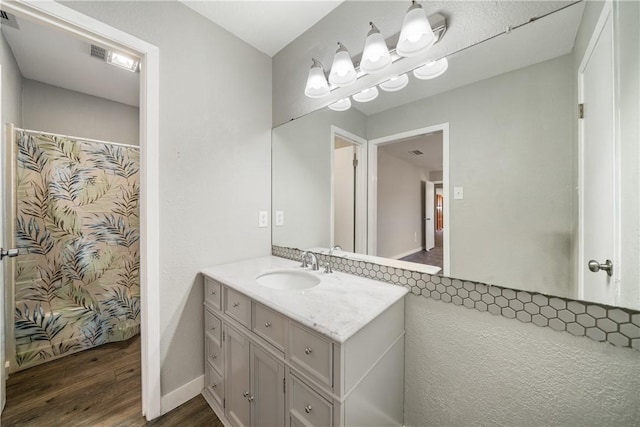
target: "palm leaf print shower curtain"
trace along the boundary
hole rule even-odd
[[[15,276],[15,337],[17,366],[19,370],[61,356],[109,342],[127,339],[139,333],[140,317],[139,252],[139,150],[134,147],[95,142],[24,130],[17,130],[17,176],[16,237],[21,256],[16,259]]]

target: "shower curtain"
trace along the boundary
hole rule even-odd
[[[17,158],[15,184],[17,189],[15,232],[20,255],[15,263],[15,350],[17,369],[22,369],[56,358],[112,341],[126,340],[140,332],[139,246],[139,151],[136,147],[91,141],[34,131],[16,130]]]

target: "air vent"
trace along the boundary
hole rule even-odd
[[[412,150],[414,151],[409,151],[409,153],[414,155],[417,156],[425,154],[422,151],[418,150]]]
[[[100,47],[95,45],[91,45],[91,56],[98,58],[102,60],[106,60],[107,54],[107,53],[106,49]]]
[[[17,22],[15,16],[4,11],[0,10],[0,16],[2,24],[16,29],[20,29]]]

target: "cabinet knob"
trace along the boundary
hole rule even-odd
[[[219,385],[218,384],[214,384],[210,387],[215,388]]]
[[[249,394],[246,390],[243,394],[243,397],[247,398],[249,395]]]
[[[310,404],[307,404],[304,409],[307,414],[311,412],[312,410],[312,408]]]
[[[233,305],[233,307],[238,307],[239,306],[239,302],[234,302]]]
[[[216,293],[216,291],[215,290],[211,290],[211,295],[215,295]]]
[[[212,354],[212,358],[214,361],[217,357],[217,356],[215,353],[213,356]]]
[[[252,396],[250,396],[247,398],[249,402],[252,402],[254,399],[254,397]]]
[[[309,355],[310,354],[312,353],[312,348],[308,346],[305,349],[305,354]]]
[[[266,323],[265,321],[265,327],[268,328],[272,325],[271,322],[267,321]]]

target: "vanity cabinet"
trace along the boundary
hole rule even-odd
[[[404,351],[404,299],[400,298],[342,343],[268,306],[268,301],[259,302],[230,286],[205,276],[205,385],[203,396],[224,424],[237,427],[262,426],[318,426],[403,425]],[[319,301],[315,302],[318,310],[328,309]]]

